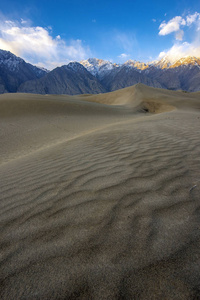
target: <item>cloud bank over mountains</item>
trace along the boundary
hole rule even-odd
[[[67,42],[60,37],[59,35],[53,38],[51,28],[45,28],[38,26],[35,27],[30,25],[24,20],[22,18],[20,22],[8,20],[2,21],[0,23],[0,49],[11,51],[14,54],[22,57],[33,64],[42,66],[51,69],[55,68],[56,66],[60,66],[67,63],[72,60],[81,60],[90,57],[90,50],[88,46],[84,46],[82,41],[78,39],[76,40],[71,40]]]

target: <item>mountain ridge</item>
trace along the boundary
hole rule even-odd
[[[47,94],[74,94],[91,93],[91,94],[108,92],[127,87],[138,83],[142,83],[152,87],[176,90],[184,90],[190,92],[200,91],[200,58],[192,56],[188,56],[175,60],[171,60],[167,55],[160,60],[147,63],[141,62],[134,60],[129,60],[122,64],[117,64],[106,60],[95,58],[91,58],[77,62],[71,62],[66,65],[56,68],[51,71],[37,67],[26,62],[21,58],[16,56],[8,51],[0,50],[0,93],[13,92],[23,92]]]
[[[175,90],[185,90],[189,92],[194,92],[200,90],[200,58],[192,56],[187,56],[180,59],[175,60],[171,60],[166,56],[159,61],[154,61],[149,63],[145,63],[134,60],[129,60],[123,64],[116,64],[110,65],[110,62],[96,59],[89,59],[85,61],[80,61],[91,73],[92,67],[92,62],[95,62],[95,69],[98,70],[101,76],[96,72],[95,76],[99,78],[109,91],[111,91],[133,85],[139,82],[146,84],[153,87],[160,88],[170,89]],[[98,66],[98,62],[100,62],[100,67]],[[109,63],[109,69],[106,67]]]
[[[43,94],[67,94],[71,95],[92,93],[94,94],[99,93],[106,92],[105,88],[102,85],[99,80],[95,77],[82,65],[77,62],[72,62],[67,65],[62,66],[54,69],[43,77],[39,79],[35,80],[27,81],[20,85],[18,92],[34,93]]]
[[[21,58],[15,55],[9,51],[1,50],[0,51],[0,93],[11,92],[17,92],[20,85],[25,82],[30,80],[42,78],[41,77],[48,73],[48,70],[43,69],[26,62]]]

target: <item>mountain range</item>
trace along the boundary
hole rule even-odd
[[[123,64],[118,64],[95,58],[91,58],[78,62],[70,62],[69,64],[56,68],[51,71],[31,65],[8,51],[0,50],[0,93],[13,92],[48,94],[92,94],[108,92],[127,87],[138,83],[142,83],[153,87],[174,90],[182,90],[190,92],[200,91],[200,58],[188,56],[172,62],[167,56],[159,61],[155,61],[147,64],[133,60],[129,60]]]

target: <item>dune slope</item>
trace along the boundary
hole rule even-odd
[[[77,97],[63,96],[17,95],[1,95],[0,100],[1,143],[0,186],[0,299],[6,299],[198,299],[200,290],[200,143],[199,135],[200,115],[200,102],[199,93],[191,93],[174,92],[150,88],[142,84],[109,94],[87,95]]]

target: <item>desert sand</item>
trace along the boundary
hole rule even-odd
[[[1,300],[34,299],[56,300],[61,299],[178,299],[200,299],[200,93],[184,93],[151,88],[138,83],[137,85],[107,94],[73,96],[59,95],[8,94],[0,95],[0,296]]]

